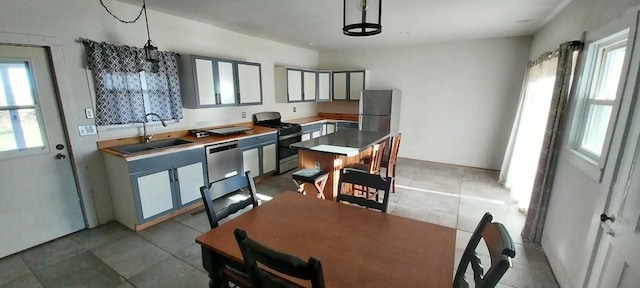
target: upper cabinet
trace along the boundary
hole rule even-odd
[[[241,62],[236,61],[237,69],[239,104],[262,104],[261,66],[259,63]]]
[[[314,71],[288,67],[275,67],[276,89],[276,98],[278,102],[304,102],[302,101],[311,102],[316,101],[317,95],[317,73]]]
[[[348,100],[357,101],[360,99],[360,91],[368,88],[369,70],[346,70],[344,71],[333,71],[333,100]]]
[[[317,74],[317,100],[318,102],[325,101],[331,101],[331,71],[318,71]]]
[[[245,62],[211,57],[191,55],[181,55],[179,58],[179,70],[183,107],[188,108],[203,108],[223,106],[243,105],[262,104],[261,70],[260,63]]]
[[[308,102],[315,101],[319,102],[337,100],[351,100],[355,101],[359,100],[361,90],[368,88],[369,70],[343,70],[339,71],[321,70],[317,71],[313,70],[290,67],[275,67],[276,95],[277,102]]]

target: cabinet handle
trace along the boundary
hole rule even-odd
[[[172,169],[167,172],[169,172],[169,176],[171,184],[173,181],[174,183],[174,177],[173,172],[174,170]]]
[[[179,181],[179,177],[178,170],[176,169],[173,170],[174,177],[174,181],[177,182]]]

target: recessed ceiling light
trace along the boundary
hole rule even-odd
[[[532,19],[520,19],[522,20],[517,20],[516,23],[527,23],[532,21]]]
[[[312,45],[314,43],[310,42],[306,42],[307,45]]]
[[[403,31],[398,34],[402,35],[407,35],[410,33],[407,31]]]

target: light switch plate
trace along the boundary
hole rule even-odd
[[[293,112],[296,112],[296,107],[294,105],[293,110]]]
[[[78,125],[80,137],[81,136],[86,136],[93,135],[97,134],[97,130],[95,125],[80,125],[79,127]]]
[[[246,112],[241,112],[241,118],[246,118]]]
[[[85,115],[87,119],[93,119],[94,117],[93,109],[89,108],[85,109]]]

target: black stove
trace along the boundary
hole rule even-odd
[[[292,135],[301,134],[301,125],[297,124],[281,122],[281,116],[279,112],[261,112],[253,115],[253,121],[254,125],[278,129],[278,136],[287,136]]]
[[[253,121],[254,125],[278,129],[278,146],[277,150],[278,166],[278,173],[280,174],[298,167],[298,158],[297,149],[289,147],[292,143],[300,142],[302,138],[301,125],[297,124],[281,122],[281,116],[279,112],[261,112],[253,115]]]

